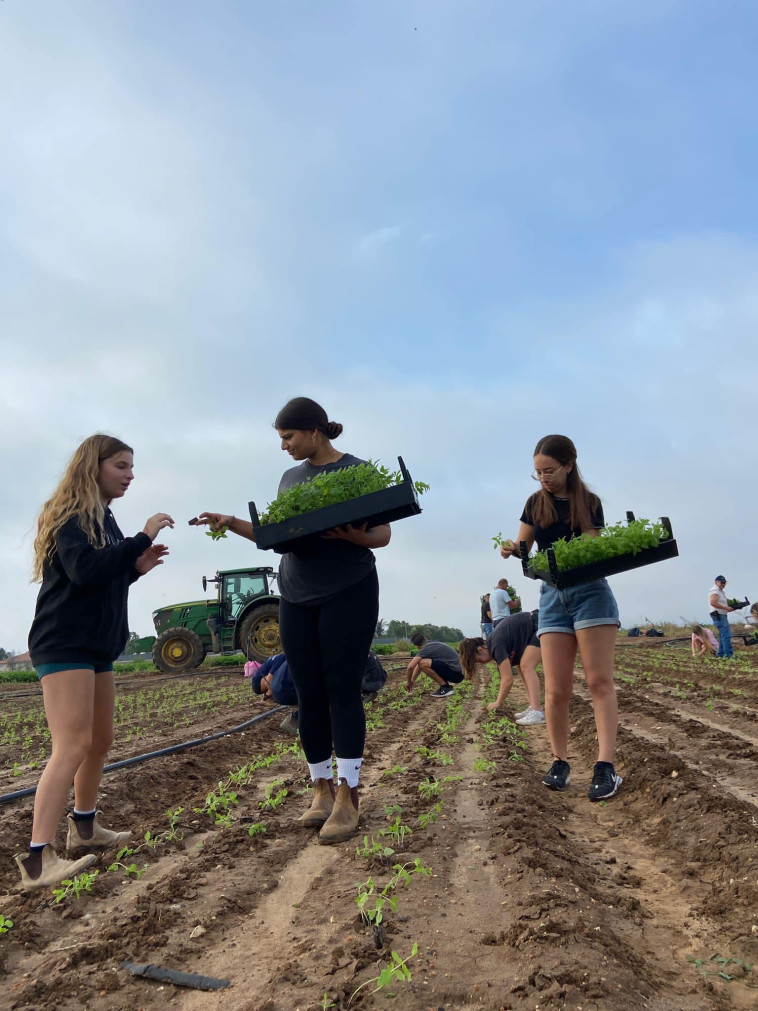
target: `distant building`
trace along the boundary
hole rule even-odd
[[[33,668],[29,652],[16,655],[8,659],[0,661],[0,671],[19,670],[32,670]]]

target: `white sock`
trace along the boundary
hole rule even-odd
[[[363,758],[350,759],[337,757],[337,773],[338,781],[344,779],[350,788],[354,788],[358,786],[361,767]]]
[[[334,777],[332,768],[333,760],[331,755],[326,761],[314,764],[308,763],[311,779],[314,783],[318,779],[325,779],[330,780]]]

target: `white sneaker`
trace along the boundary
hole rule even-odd
[[[519,718],[523,717],[532,712],[532,708],[528,706],[527,708],[514,714],[514,720],[518,720]]]
[[[542,724],[546,723],[544,713],[540,711],[531,710],[515,721],[519,725],[526,726]]]

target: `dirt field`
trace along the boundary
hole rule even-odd
[[[758,658],[743,650],[733,663],[695,662],[658,641],[625,642],[616,651],[621,720],[617,766],[625,781],[617,798],[593,806],[585,797],[594,758],[594,724],[579,670],[573,707],[572,786],[563,794],[552,794],[538,782],[551,760],[544,727],[520,728],[484,707],[493,690],[489,671],[468,691],[444,702],[401,690],[399,661],[388,660],[391,678],[369,713],[360,839],[334,847],[319,847],[315,833],[292,823],[308,803],[304,765],[279,727],[279,713],[231,736],[107,775],[101,804],[109,823],[133,827],[135,851],[109,872],[114,853],[100,858],[90,892],[56,903],[51,892],[20,895],[12,855],[23,848],[31,826],[30,798],[0,806],[0,914],[14,923],[0,938],[0,1008],[127,1010],[170,1007],[188,1011],[281,1011],[395,1007],[410,1011],[468,1008],[685,1011],[758,1008],[758,861]],[[234,671],[176,680],[142,674],[123,679],[115,760],[237,725],[265,709]],[[34,686],[10,686],[0,695],[4,736],[0,736],[0,794],[34,784],[45,745]],[[132,977],[120,965],[126,959],[231,980],[227,988],[210,993]],[[406,959],[411,980],[392,979],[375,994],[376,979],[395,953]],[[384,919],[377,927],[363,922],[355,900],[363,882],[368,912],[385,889]],[[395,853],[356,855],[363,838]],[[527,703],[518,679],[507,714]]]

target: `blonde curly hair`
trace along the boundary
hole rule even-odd
[[[99,433],[85,439],[74,453],[54,493],[43,506],[38,520],[36,537],[34,542],[33,583],[42,581],[45,566],[54,556],[58,532],[72,516],[78,515],[80,524],[90,543],[96,547],[104,547],[103,530],[105,510],[98,483],[100,463],[122,452],[133,452],[132,448],[117,438]]]

